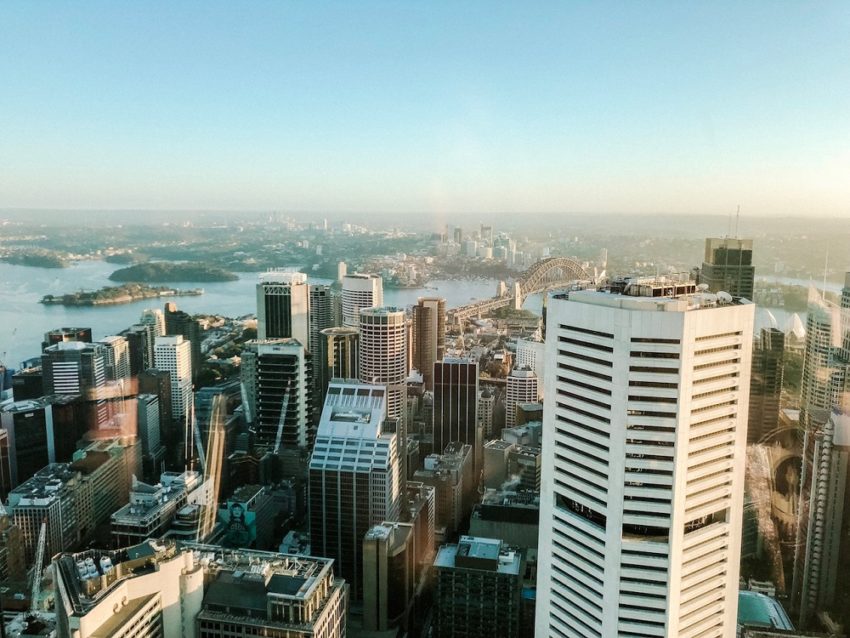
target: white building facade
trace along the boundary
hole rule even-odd
[[[622,289],[625,294],[581,290],[551,297],[548,306],[546,403],[544,421],[539,553],[552,559],[540,562],[537,592],[536,633],[540,636],[625,638],[675,636],[683,638],[735,637],[747,420],[754,306],[719,302],[716,296],[697,292],[693,284],[659,288],[655,282],[637,282]]]
[[[343,276],[342,285],[342,326],[359,327],[359,313],[360,309],[383,306],[383,288],[381,276],[375,274],[356,273]]]

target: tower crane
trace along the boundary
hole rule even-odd
[[[281,448],[283,431],[290,398],[291,384],[291,379],[287,385],[282,402],[278,426],[275,443],[274,451],[275,455],[279,453]]]
[[[41,580],[41,572],[46,546],[47,518],[42,521],[39,534],[35,559],[31,577],[32,581],[30,599],[30,613],[36,613],[38,604],[38,598],[40,594]]]

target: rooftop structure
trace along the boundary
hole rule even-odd
[[[345,636],[346,586],[343,580],[333,578],[332,561],[322,558],[292,556],[249,550],[227,550],[217,546],[151,540],[122,550],[108,551],[92,550],[75,554],[62,554],[54,559],[57,587],[57,618],[61,634],[89,638],[125,635],[134,627],[152,625],[166,638],[235,635],[327,636],[331,638]]]

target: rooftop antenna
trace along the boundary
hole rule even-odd
[[[827,283],[828,265],[829,251],[827,247],[825,254],[825,262],[823,280],[822,295],[822,299],[826,301],[826,289]]]
[[[737,208],[735,224],[735,238],[738,239],[739,237],[738,229],[739,225],[740,209],[740,205],[738,205]]]
[[[731,212],[730,212],[728,220],[728,226],[726,238],[731,237],[732,227],[732,216]]]

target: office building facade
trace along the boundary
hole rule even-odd
[[[257,339],[293,338],[299,341],[305,348],[309,346],[310,329],[309,324],[310,302],[309,288],[306,275],[301,273],[278,271],[270,271],[260,275],[260,280],[256,287],[257,309]]]
[[[345,276],[342,281],[341,304],[342,325],[355,328],[359,327],[360,317],[359,313],[361,309],[383,306],[383,289],[382,278],[375,274],[356,273]]]
[[[544,411],[539,553],[551,558],[538,564],[536,631],[540,636],[678,636],[684,638],[703,636],[735,637],[742,518],[747,415],[754,306],[722,301],[714,295],[697,292],[694,283],[647,280],[615,280],[609,289],[578,291],[549,298],[546,351],[548,398]]]

